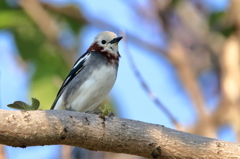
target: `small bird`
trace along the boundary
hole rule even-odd
[[[64,81],[57,95],[55,100],[52,105],[51,109],[58,110],[70,110],[82,112],[94,110],[104,99],[108,94],[112,88],[115,82],[117,75],[118,68],[120,55],[118,51],[118,43],[123,37],[118,37],[115,33],[107,31],[100,32],[95,38],[94,41],[88,49],[76,62],[72,68],[70,72]]]

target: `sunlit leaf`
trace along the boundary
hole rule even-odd
[[[24,102],[20,101],[16,101],[12,104],[7,105],[8,107],[20,110],[27,110],[25,111],[29,110],[32,110],[32,107]]]
[[[32,98],[32,106],[33,110],[38,110],[40,105],[40,103],[38,99],[34,98]]]

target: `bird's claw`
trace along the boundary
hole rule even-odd
[[[70,107],[65,109],[68,111],[78,111],[74,109],[73,109]]]
[[[92,114],[100,115],[101,113],[101,111],[85,111],[85,113]]]
[[[114,113],[113,114],[112,112],[107,115],[110,119],[111,118],[115,116]]]

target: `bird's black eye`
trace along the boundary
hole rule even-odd
[[[107,42],[104,40],[102,40],[102,44],[105,44]]]

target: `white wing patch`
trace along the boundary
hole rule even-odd
[[[67,77],[63,84],[61,85],[65,85],[67,83],[70,78],[71,77]]]
[[[89,52],[88,54],[84,54],[86,55],[84,56],[77,61],[74,65],[72,69],[73,69],[81,63],[81,62],[85,60],[85,61],[89,58],[90,54]]]
[[[85,61],[90,57],[90,53],[85,53],[87,54],[83,55],[83,57],[79,58],[77,62],[76,62],[71,70],[71,71],[75,69],[79,64],[80,66],[80,63]],[[79,73],[82,69],[84,67],[79,68],[74,74],[69,74],[68,77],[67,77],[62,85],[62,88],[64,88],[69,81],[70,80],[72,80],[72,76],[74,76]],[[84,65],[83,63],[82,66]]]

